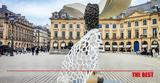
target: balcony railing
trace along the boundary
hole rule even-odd
[[[125,38],[123,37],[122,37],[118,39],[120,39],[121,40]]]
[[[108,37],[104,38],[109,40],[111,38]]]
[[[158,36],[152,36],[152,38],[158,38]]]
[[[116,40],[118,38],[114,37],[112,39]]]
[[[58,40],[58,37],[53,37],[54,40]]]
[[[70,40],[74,39],[72,38],[74,37],[69,37]]]
[[[147,38],[147,35],[143,35],[143,38]]]

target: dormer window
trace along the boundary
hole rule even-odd
[[[54,15],[54,18],[57,19],[60,17],[58,15]]]
[[[58,19],[59,18],[59,14],[60,13],[56,12],[52,14],[54,19]]]
[[[61,16],[62,19],[65,19],[66,18],[66,14],[64,12]]]

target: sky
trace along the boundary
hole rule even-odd
[[[100,0],[0,0],[0,7],[3,3],[3,5],[7,5],[7,8],[13,12],[17,13],[18,15],[19,13],[27,18],[30,22],[35,24],[36,25],[43,25],[50,24],[50,20],[49,19],[51,16],[53,12],[58,11],[62,9],[63,5],[67,4],[76,3],[81,3],[86,5],[86,4],[90,2],[93,3],[99,3]],[[132,0],[131,6],[132,6],[144,3],[150,0]]]

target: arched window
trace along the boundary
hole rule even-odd
[[[131,27],[131,22],[128,22],[128,27]]]
[[[147,20],[143,20],[143,25],[147,25]]]
[[[123,28],[124,26],[122,22],[120,25],[120,28]]]
[[[116,24],[113,24],[113,28],[116,28]]]
[[[135,21],[135,26],[139,26],[139,22],[137,21]]]
[[[74,44],[71,40],[68,44],[68,49],[71,49]]]
[[[106,24],[106,28],[109,28],[109,24]]]
[[[80,28],[80,24],[77,24],[77,28]]]
[[[53,42],[53,47],[54,49],[58,49],[58,42],[56,41]]]
[[[69,28],[73,28],[73,25],[71,24],[69,24]]]
[[[102,24],[100,24],[99,23],[98,28],[102,28]]]
[[[62,24],[62,28],[65,28],[65,24]]]
[[[153,19],[152,22],[152,24],[157,24],[157,19]]]

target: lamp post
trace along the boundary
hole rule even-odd
[[[41,31],[37,30],[38,36],[38,43],[37,41],[38,44],[37,45],[39,49],[40,41],[40,32]]]
[[[11,52],[10,56],[14,56],[14,52],[13,54],[14,48],[14,34],[13,36],[14,32],[14,26],[17,20],[16,21],[16,16],[9,16],[8,20],[9,20],[12,27],[12,28],[11,32],[12,30],[11,35]]]
[[[142,41],[142,40],[144,36],[143,34],[140,35],[141,43],[141,52],[143,48]]]

